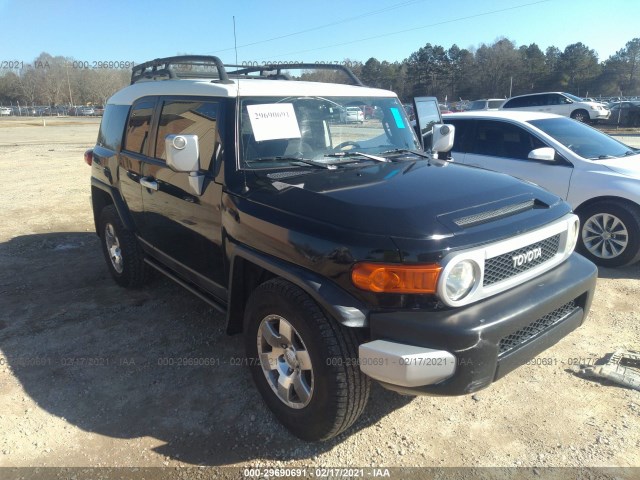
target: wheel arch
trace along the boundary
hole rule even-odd
[[[329,315],[342,325],[349,327],[365,327],[368,323],[368,310],[364,304],[326,278],[301,267],[262,253],[241,245],[233,245],[230,263],[229,277],[229,302],[227,311],[226,330],[228,334],[242,333],[245,308],[249,296],[257,286],[273,278],[282,278],[297,286],[307,293]]]
[[[584,210],[589,207],[595,204],[605,202],[614,202],[621,203],[636,209],[640,209],[640,205],[632,200],[624,197],[610,195],[608,196],[603,196],[590,198],[586,200],[579,205],[574,208],[574,212],[578,215]]]
[[[126,229],[135,231],[134,224],[127,206],[117,189],[114,188],[92,177],[91,184],[92,206],[96,233],[99,234],[98,229],[98,224],[101,210],[112,203],[115,207]]]

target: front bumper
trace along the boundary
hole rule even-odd
[[[589,114],[591,119],[594,120],[605,120],[609,118],[611,114],[611,110],[589,110]]]
[[[480,302],[465,307],[426,313],[418,311],[373,312],[369,320],[372,341],[360,346],[360,366],[363,372],[375,379],[387,388],[408,394],[451,395],[467,394],[482,389],[545,350],[583,323],[591,304],[597,277],[597,267],[575,252],[564,262],[553,269],[517,287]]]

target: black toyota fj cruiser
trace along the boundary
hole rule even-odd
[[[225,314],[228,334],[244,333],[247,359],[256,385],[270,409],[295,435],[308,440],[329,439],[349,427],[364,410],[372,378],[388,388],[407,394],[459,395],[477,391],[521,365],[580,325],[588,313],[596,281],[596,267],[574,252],[579,222],[566,203],[547,191],[508,176],[457,164],[445,158],[453,143],[454,127],[442,125],[436,99],[417,99],[414,106],[417,125],[412,124],[394,93],[365,87],[348,69],[334,66],[352,85],[290,80],[291,70],[327,68],[308,64],[250,67],[223,65],[217,57],[186,56],[154,60],[133,68],[131,85],[116,93],[107,103],[96,146],[84,158],[92,167],[92,200],[95,224],[109,269],[116,282],[125,287],[142,287],[150,268],[158,270]],[[347,121],[355,106],[364,112],[362,123]]]

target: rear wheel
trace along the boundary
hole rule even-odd
[[[112,276],[119,285],[133,288],[140,287],[146,283],[149,277],[149,267],[143,262],[144,255],[133,232],[127,230],[122,222],[114,205],[108,205],[102,210],[99,221],[99,233],[103,251],[107,265]]]
[[[354,331],[340,326],[326,315],[306,293],[292,284],[281,279],[273,279],[261,285],[251,294],[245,314],[245,347],[253,379],[265,402],[281,423],[299,438],[309,441],[325,440],[334,437],[351,426],[364,410],[369,395],[370,379],[361,372],[357,364],[357,350],[358,342]]]
[[[579,240],[579,248],[581,253],[598,265],[606,267],[618,267],[633,263],[640,258],[640,209],[636,206],[616,201],[604,201],[589,206],[578,212],[581,220],[581,232]]]

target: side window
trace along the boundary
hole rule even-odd
[[[155,105],[155,101],[143,101],[133,105],[128,122],[125,143],[125,150],[142,154],[146,153],[146,149],[148,142],[149,132],[149,128]]]
[[[104,112],[99,131],[97,144],[103,147],[111,150],[115,152],[120,150],[121,146],[128,114],[129,110],[129,106],[125,105],[114,105],[112,104],[107,106]]]
[[[472,133],[473,125],[473,121],[462,120],[458,120],[452,121],[448,119],[444,123],[452,124],[455,128],[455,132],[454,143],[452,151],[457,152],[464,153],[467,151],[467,147],[469,143],[469,138]]]
[[[548,94],[548,105],[562,105],[566,103],[565,100],[567,100],[563,96],[556,94]]]
[[[478,123],[474,145],[475,153],[483,155],[524,160],[528,160],[528,155],[531,150],[545,146],[541,141],[520,127],[507,123],[491,121]]]
[[[221,143],[218,127],[219,106],[218,102],[198,101],[172,101],[164,101],[161,113],[155,150],[155,158],[166,160],[165,137],[171,134],[193,134],[198,135],[201,170],[209,170],[215,155]]]
[[[530,97],[515,97],[508,101],[503,105],[503,108],[519,108],[526,107],[530,106]]]
[[[527,103],[523,106],[530,107],[536,107],[540,106],[547,105],[547,102],[546,95],[532,95],[528,97],[524,97],[527,99]]]

